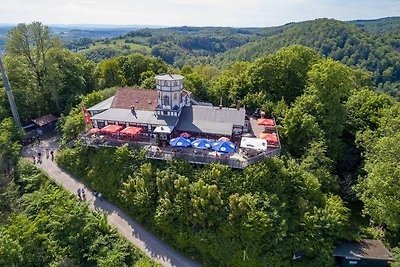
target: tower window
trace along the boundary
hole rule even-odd
[[[166,94],[164,97],[164,105],[169,105],[169,98]]]

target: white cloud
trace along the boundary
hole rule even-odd
[[[400,0],[270,0],[163,0],[67,0],[1,0],[0,9],[0,23],[9,23],[39,21],[48,24],[54,24],[58,23],[71,24],[77,23],[82,24],[136,24],[159,25],[210,25],[233,26],[265,26],[278,25],[294,21],[313,19],[320,17],[327,17],[345,20],[364,18],[375,18],[389,16],[395,16],[400,14]]]

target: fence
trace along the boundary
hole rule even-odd
[[[179,159],[187,161],[191,163],[198,164],[202,164],[219,163],[227,165],[233,168],[239,169],[243,169],[247,166],[261,161],[268,157],[275,156],[280,156],[280,149],[275,149],[277,150],[272,150],[258,155],[250,158],[241,160],[233,158],[229,158],[205,155],[196,155],[182,152],[162,151],[155,151],[147,150],[147,158],[155,159],[160,160],[164,160],[166,161],[174,159]]]

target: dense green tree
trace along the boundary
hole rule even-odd
[[[117,59],[108,59],[100,62],[96,70],[99,81],[100,86],[103,88],[118,86],[122,86],[126,85],[126,79]]]
[[[354,135],[356,134],[356,131],[362,132],[368,129],[375,130],[377,129],[378,125],[377,125],[381,114],[380,110],[388,107],[393,104],[395,100],[385,94],[376,94],[371,90],[366,88],[356,92],[351,95],[346,103],[346,107],[348,120],[346,122],[348,130]]]
[[[156,74],[151,70],[147,70],[147,71],[141,73],[140,76],[140,87],[143,88],[148,89],[152,89],[156,88],[155,78]]]
[[[0,177],[5,173],[9,176],[11,169],[14,168],[19,158],[19,154],[21,147],[19,143],[20,138],[22,137],[22,133],[15,126],[11,118],[6,118],[0,122]]]
[[[364,213],[370,215],[373,222],[377,224],[385,224],[394,229],[399,229],[400,225],[399,209],[400,203],[398,197],[398,193],[400,189],[400,169],[399,165],[400,143],[400,134],[397,132],[396,134],[381,138],[371,147],[367,153],[367,160],[364,167],[367,174],[356,187],[360,197],[364,204]]]
[[[231,66],[220,74],[213,83],[213,85],[211,89],[211,93],[213,97],[214,101],[218,99],[222,99],[224,105],[236,104],[236,100],[241,100],[251,88],[251,81],[248,73],[250,68],[251,64],[247,62],[236,62]]]
[[[16,194],[17,198],[13,200],[15,206],[12,215],[5,221],[0,221],[0,266],[152,266],[155,265],[142,255],[137,249],[132,247],[107,225],[106,215],[90,211],[87,205],[77,202],[74,197],[54,185],[43,173],[27,162],[20,162],[18,179],[7,187],[6,192]],[[1,212],[5,211],[1,205]]]
[[[277,101],[284,99],[288,103],[293,102],[295,98],[303,93],[306,85],[307,84],[308,72],[317,61],[322,57],[313,49],[298,45],[294,45],[286,48],[283,48],[274,54],[258,59],[253,63],[249,73],[253,89],[252,87],[253,92],[257,92],[261,91],[266,93],[271,101]]]
[[[82,107],[86,107],[87,108],[92,106],[110,97],[115,94],[116,88],[110,88],[102,90],[98,91],[95,91],[83,97],[82,98],[80,103],[78,106],[71,109],[67,116],[61,116],[59,123],[59,127],[61,131],[62,135],[61,141],[66,142],[70,141],[75,138],[86,129]]]
[[[48,27],[43,25],[39,22],[34,22],[30,24],[19,24],[9,32],[9,37],[7,45],[7,53],[11,55],[18,55],[22,56],[33,73],[39,89],[47,92],[49,89],[45,88],[45,83],[44,81],[47,73],[48,61],[48,52],[53,48],[61,45],[61,44],[58,38],[52,36]]]
[[[130,203],[129,207],[132,212],[137,214],[137,218],[143,221],[147,219],[152,215],[155,204],[155,174],[151,164],[147,163],[141,166],[140,165],[140,170],[129,178],[126,182],[123,183],[123,189],[122,194],[125,202]]]

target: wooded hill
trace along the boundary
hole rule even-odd
[[[141,29],[132,31],[115,39],[110,39],[93,42],[87,39],[76,41],[68,44],[69,48],[82,51],[89,59],[96,61],[120,55],[124,55],[135,52],[156,56],[161,58],[167,63],[180,68],[186,65],[208,64],[221,67],[230,65],[237,60],[252,61],[261,56],[275,52],[283,47],[295,44],[299,44],[316,49],[320,53],[348,65],[366,69],[372,72],[378,90],[384,91],[399,99],[400,95],[400,29],[400,18],[394,17],[375,20],[363,20],[344,22],[331,19],[320,19],[296,23],[292,23],[277,27],[257,28],[195,27],[179,27],[155,29]]]
[[[320,19],[312,21],[297,23],[291,25],[280,32],[252,42],[243,46],[228,51],[218,56],[215,60],[215,64],[220,65],[229,64],[237,60],[247,60],[252,61],[263,55],[272,53],[287,45],[299,44],[313,48],[322,54],[342,62],[347,65],[366,69],[374,73],[374,80],[378,88],[398,98],[400,97],[400,86],[399,82],[400,78],[400,34],[398,29],[400,24],[400,18],[378,20],[373,22],[365,21],[359,21],[348,23],[330,19]]]

